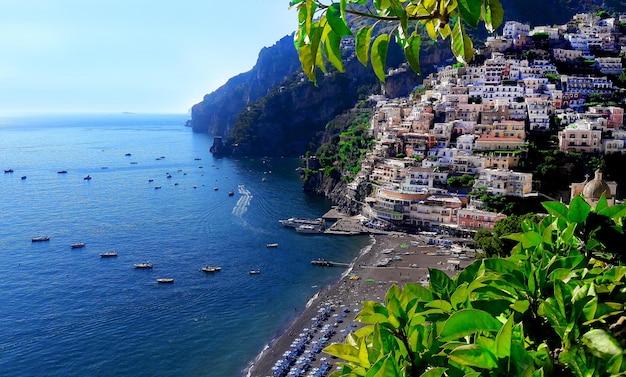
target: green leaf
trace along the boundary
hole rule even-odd
[[[367,375],[373,377],[395,377],[401,375],[398,366],[398,362],[393,358],[391,354],[386,357],[378,361],[372,368]],[[374,371],[376,373],[370,373]]]
[[[325,48],[326,56],[329,62],[340,72],[345,72],[341,56],[340,43],[341,45],[341,37],[334,32],[334,30],[330,30],[328,34],[324,44]]]
[[[429,268],[430,284],[431,291],[441,299],[449,299],[450,295],[456,287],[454,282],[446,273],[441,270],[437,269]]]
[[[504,17],[504,10],[499,0],[486,0],[485,5],[485,14],[484,18],[485,22],[485,26],[489,32],[493,32],[502,24]]]
[[[345,20],[342,16],[346,12],[342,13],[341,7],[339,3],[334,3],[329,6],[327,10],[326,15],[328,22],[335,33],[340,37],[352,35],[352,32],[348,26]]]
[[[607,360],[614,356],[622,354],[624,350],[620,346],[619,342],[604,329],[593,329],[582,335],[583,344],[595,355],[606,360]]]
[[[405,55],[410,66],[414,72],[420,74],[421,70],[420,63],[421,36],[414,32],[407,40],[407,44],[404,49]]]
[[[511,353],[512,334],[513,326],[513,316],[510,316],[506,322],[499,331],[497,335],[495,340],[496,344],[496,357],[501,358],[510,357]]]
[[[487,369],[494,369],[497,365],[497,359],[495,355],[485,347],[477,344],[470,344],[457,347],[448,356],[451,361],[464,365]]]
[[[475,29],[478,25],[481,14],[482,2],[478,1],[466,0],[458,0],[458,8],[462,18],[467,23]]]
[[[548,211],[548,213],[560,219],[568,220],[568,209],[566,205],[560,202],[552,201],[548,202],[541,202],[542,206]]]
[[[377,37],[373,43],[372,47],[371,56],[371,60],[373,69],[376,75],[381,82],[385,82],[385,75],[387,52],[389,44],[390,38],[388,34],[382,34]]]
[[[467,64],[472,60],[474,52],[473,48],[473,44],[471,40],[467,35],[465,31],[460,18],[459,17],[457,21],[454,25],[451,36],[451,48],[453,53],[459,62]]]
[[[373,27],[367,26],[358,30],[355,41],[355,46],[357,59],[365,66],[367,66],[369,59],[369,53],[370,43]]]
[[[454,340],[480,331],[491,331],[495,332],[500,330],[503,324],[485,311],[474,309],[464,309],[454,313],[446,320],[440,333],[441,340],[444,341]]]
[[[449,368],[440,367],[436,367],[438,368],[433,368],[421,374],[419,377],[439,377],[443,376],[448,369]]]
[[[568,218],[569,222],[584,223],[587,217],[591,210],[590,205],[579,195],[572,199],[569,206]]]
[[[607,207],[601,210],[599,210],[598,214],[606,216],[615,220],[619,219],[620,218],[626,217],[626,206],[622,205],[614,205],[616,206]],[[598,209],[598,207],[595,208]]]
[[[343,343],[334,343],[324,349],[324,353],[325,352],[329,354],[340,358],[349,362],[353,362],[357,364],[361,363],[360,362],[359,353],[359,349],[353,346]]]

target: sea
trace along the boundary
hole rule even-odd
[[[119,114],[40,115],[0,117],[0,334],[0,376],[240,376],[259,353],[303,310],[309,300],[321,289],[339,279],[343,269],[311,266],[311,259],[322,258],[349,263],[370,240],[366,236],[351,237],[303,234],[282,226],[277,220],[292,217],[319,217],[332,206],[325,198],[304,192],[297,168],[302,164],[298,158],[256,157],[217,157],[208,152],[214,137],[196,133],[184,125],[188,114]],[[205,265],[221,266],[220,272],[205,273],[200,270]],[[134,263],[152,262],[153,269],[134,269]],[[118,257],[101,258],[99,253],[117,251]],[[31,242],[32,237],[49,236],[48,242]],[[157,284],[159,278],[174,278],[173,284]],[[84,242],[86,247],[72,249],[70,244]],[[266,248],[267,243],[279,243],[277,248]],[[261,274],[248,274],[258,268]]]

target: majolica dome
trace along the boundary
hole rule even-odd
[[[607,183],[602,180],[602,174],[600,170],[596,170],[594,179],[588,182],[584,187],[582,192],[583,196],[587,199],[596,201],[600,199],[603,193],[607,199],[611,198],[611,192],[609,187]]]

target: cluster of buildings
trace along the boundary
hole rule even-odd
[[[622,54],[626,54],[626,36],[620,33],[619,23],[626,22],[626,16],[602,19],[592,14],[578,14],[568,24],[555,27],[534,27],[517,22],[507,22],[501,37],[488,39],[482,53],[489,57],[480,64],[447,66],[426,78],[423,85],[412,98],[390,99],[379,98],[371,124],[371,131],[377,142],[374,149],[362,162],[361,171],[349,187],[355,190],[362,181],[372,182],[375,187],[373,194],[365,200],[364,213],[372,218],[400,226],[410,226],[429,231],[447,229],[471,232],[482,228],[493,229],[495,222],[507,216],[480,209],[481,205],[465,195],[448,191],[448,178],[470,176],[474,181],[472,189],[498,195],[526,198],[534,196],[531,173],[516,171],[527,148],[527,134],[549,132],[557,124],[563,129],[558,132],[558,148],[564,152],[626,153],[626,132],[623,128],[623,108],[615,106],[583,106],[591,93],[612,97],[618,90],[607,76],[622,74]],[[581,59],[595,66],[594,74],[561,74],[558,67],[564,62]],[[593,53],[601,48],[603,57],[595,57]],[[543,40],[548,48],[542,49],[536,44]]]

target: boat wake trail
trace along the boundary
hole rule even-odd
[[[246,189],[245,185],[238,185],[238,191],[241,196],[232,211],[235,216],[242,217],[247,210],[252,198],[253,197],[248,189]]]

